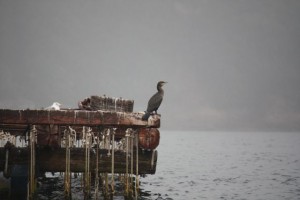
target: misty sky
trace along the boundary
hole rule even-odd
[[[148,100],[156,91],[156,83],[160,80],[169,81],[165,88],[165,98],[158,112],[162,114],[161,128],[167,130],[191,130],[300,131],[300,0],[147,0],[0,0],[0,108],[19,109],[36,109],[45,107],[57,101],[68,107],[77,108],[77,102],[91,95],[104,95],[135,100],[134,111],[145,111]]]

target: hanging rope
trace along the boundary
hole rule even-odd
[[[105,173],[104,177],[105,175],[105,183],[104,194],[105,198],[108,198],[109,197],[109,193],[108,190],[109,192],[108,179],[108,173]]]
[[[9,169],[9,155],[12,148],[13,147],[15,147],[9,142],[7,142],[4,147],[5,155],[5,161],[3,175],[4,177],[9,178],[10,176],[11,169],[10,171]]]
[[[30,159],[29,176],[28,191],[27,195],[27,199],[31,199],[30,200],[34,198],[35,191],[36,187],[35,174],[35,149],[36,135],[37,131],[35,126],[34,124],[32,128],[30,131]]]
[[[138,197],[139,185],[139,171],[138,173],[139,167],[139,156],[138,152],[139,154],[138,141],[138,132],[136,129],[135,134],[135,138],[136,154],[136,173],[135,188],[135,196]]]
[[[96,173],[95,182],[95,199],[98,200],[99,196],[99,147],[100,143],[99,132],[97,132],[97,136],[95,137],[96,147],[96,164],[95,175]]]
[[[129,151],[129,141],[130,133],[130,129],[127,129],[126,132],[125,136],[126,140],[126,165],[125,180],[125,195],[128,196],[129,190],[129,184],[128,169],[129,161],[128,163]]]
[[[3,173],[4,176],[7,177],[8,177],[8,168],[9,154],[9,149],[6,149],[5,152],[5,167]]]
[[[112,168],[111,166],[112,170],[111,175],[112,176],[111,185],[111,191],[112,189],[111,193],[113,194],[114,192],[114,183],[115,185],[114,180],[114,161],[115,145],[115,129],[112,129],[111,133],[112,131],[112,163],[111,161]]]
[[[109,129],[105,129],[101,132],[102,140],[100,143],[100,148],[103,149],[107,149],[109,152],[109,143],[108,139],[109,133]],[[104,174],[103,172],[101,177],[102,187],[102,191],[103,195],[105,198],[105,200],[108,196],[108,175],[106,171]],[[109,154],[110,153],[106,154],[109,155]]]
[[[65,199],[71,199],[71,179],[70,160],[70,148],[76,146],[76,131],[69,126],[64,131],[63,142],[66,149],[66,153],[65,164],[66,162],[64,177],[64,189]]]
[[[106,131],[106,135],[105,140],[106,138],[105,143],[106,147],[105,147],[108,151],[107,156],[111,156],[110,149],[111,138],[110,129],[107,129]]]
[[[9,158],[10,150],[14,147],[16,146],[16,137],[8,132],[4,132],[2,129],[0,132],[0,137],[1,143],[0,147],[3,147],[4,142],[5,143],[4,148],[5,156],[5,160],[3,173],[4,177],[9,178],[10,176],[9,164]]]
[[[66,154],[65,161],[66,165],[65,168],[64,181],[65,195],[65,199],[71,199],[71,184],[70,167],[70,135],[68,135],[66,139]]]
[[[130,163],[131,167],[130,178],[131,194],[133,191],[133,163],[134,165],[133,160],[133,148],[134,140],[133,142],[134,138],[134,135],[132,130],[131,129],[130,138],[130,145],[131,151],[130,149],[131,153],[131,165]]]
[[[126,164],[125,183],[125,195],[130,198],[134,197],[133,196],[133,173],[134,161],[133,163],[134,157],[133,149],[134,143],[134,133],[132,129],[130,128],[128,128],[125,135],[126,141]],[[130,158],[130,164],[129,161],[129,156]],[[130,173],[129,170],[129,166],[130,168]]]
[[[90,166],[90,151],[92,144],[94,136],[94,135],[91,128],[89,127],[83,127],[84,144],[85,150],[85,169],[84,186],[84,197],[85,199],[89,199],[90,197],[91,179]]]

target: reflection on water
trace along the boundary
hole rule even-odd
[[[229,199],[262,200],[272,200],[276,199],[281,200],[300,200],[300,133],[273,133],[269,132],[265,133],[235,132],[173,132],[161,131],[161,137],[160,144],[158,148],[158,161],[155,175],[149,175],[140,179],[140,195],[138,199],[145,200],[217,199],[224,200]],[[55,176],[44,178],[39,178],[39,199],[47,199],[56,200],[63,198],[63,177],[56,173]],[[81,181],[81,176],[72,179],[72,195],[73,199],[83,199],[83,195]],[[118,200],[125,199],[123,196],[123,186],[117,183],[114,199]],[[92,187],[92,197],[94,195]]]
[[[52,174],[50,173],[46,173],[46,177],[39,177],[38,180],[39,185],[38,194],[38,199],[43,199],[60,200],[64,198],[64,177],[63,173],[56,173]],[[76,174],[72,173],[71,183],[72,187],[71,186],[72,198],[74,200],[80,200],[84,199],[83,186],[83,182],[84,176],[80,173]],[[115,178],[115,188],[114,186],[115,191],[113,199],[119,200],[120,199],[125,199],[124,194],[125,193],[124,189],[124,185],[117,179],[119,178]],[[90,199],[95,199],[95,188],[93,184],[92,183],[91,187]],[[106,199],[102,196],[101,192],[101,188],[99,188],[100,192],[99,196],[101,196],[97,199]],[[109,197],[105,198],[108,199],[112,199]],[[94,183],[94,180],[91,182]]]

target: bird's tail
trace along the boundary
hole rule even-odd
[[[142,120],[147,121],[150,116],[150,112],[144,112],[146,113],[142,116]]]

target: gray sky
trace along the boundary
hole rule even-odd
[[[156,83],[160,80],[169,81],[165,88],[165,98],[158,112],[162,114],[162,129],[175,130],[213,130],[278,131],[300,131],[300,0],[150,0],[84,0],[0,0],[0,108],[20,109],[45,107],[57,101],[68,107],[77,107],[77,102],[91,95],[104,95],[135,100],[134,111],[144,111],[148,100],[156,91]]]

